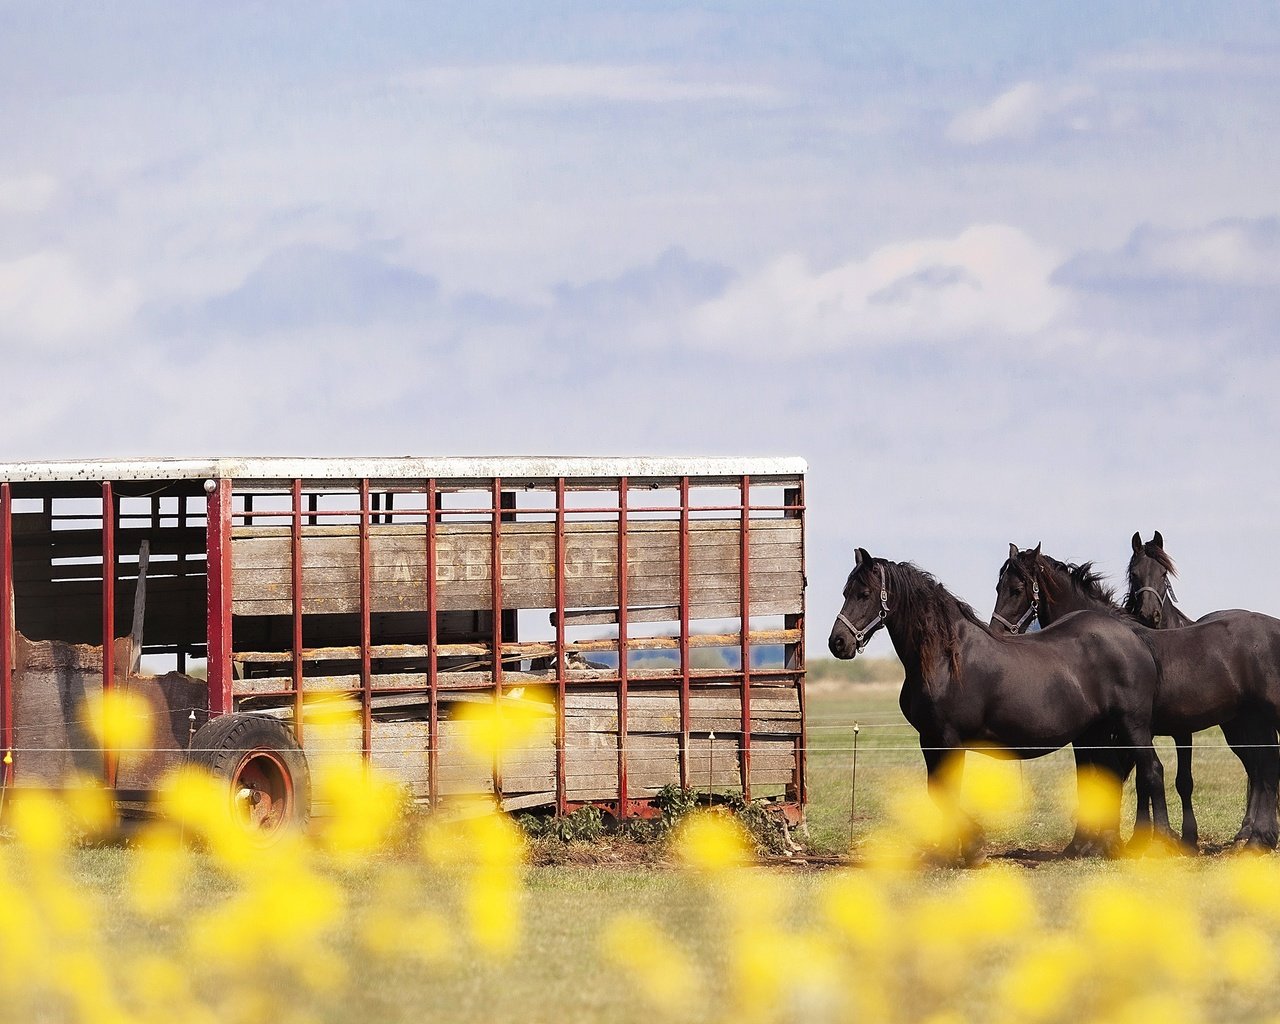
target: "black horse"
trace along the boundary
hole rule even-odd
[[[844,602],[828,641],[834,657],[852,659],[877,629],[885,626],[906,672],[899,703],[906,718],[918,732],[932,792],[940,794],[940,769],[948,752],[998,747],[1019,758],[1038,757],[1070,743],[1104,742],[1113,734],[1134,751],[1140,795],[1151,802],[1155,827],[1169,833],[1161,764],[1153,748],[1150,716],[1157,685],[1157,667],[1149,649],[1128,626],[1105,614],[1081,614],[1031,638],[994,632],[934,578],[914,565],[873,558],[860,547],[844,590]]]
[[[1275,752],[1275,723],[1280,715],[1280,620],[1248,612],[1220,612],[1203,623],[1172,630],[1152,630],[1120,608],[1091,563],[1073,566],[1043,554],[1039,547],[1020,551],[1011,543],[1009,557],[999,572],[996,608],[991,621],[1019,633],[1034,616],[1046,627],[1079,610],[1111,614],[1150,646],[1162,674],[1151,719],[1155,734],[1174,736],[1178,752],[1177,789],[1183,804],[1183,841],[1195,847],[1199,831],[1192,806],[1191,733],[1218,724],[1245,767],[1250,783],[1245,820],[1237,840],[1274,849],[1278,831],[1276,802],[1280,779],[1280,753]],[[1123,761],[1109,765],[1124,776],[1130,766]]]
[[[1155,530],[1152,541],[1144,543],[1136,531],[1131,540],[1132,553],[1127,570],[1129,586],[1123,605],[1126,611],[1148,626],[1159,629],[1177,629],[1243,613],[1236,609],[1214,611],[1193,620],[1177,607],[1171,580],[1177,573],[1173,560],[1166,552],[1161,532]],[[1224,726],[1224,733],[1245,765],[1249,778],[1249,791],[1245,820],[1235,839],[1236,843],[1248,843],[1252,836],[1255,802],[1267,799],[1266,793],[1254,793],[1254,773],[1246,759],[1255,754],[1261,758],[1264,771],[1271,755],[1267,749],[1276,743],[1276,731],[1256,712],[1243,723],[1229,723]],[[1263,620],[1269,619],[1280,628],[1280,622],[1264,615]]]

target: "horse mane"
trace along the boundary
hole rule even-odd
[[[991,634],[990,625],[980,619],[970,605],[953,594],[930,573],[911,562],[875,561],[871,567],[883,567],[891,617],[902,615],[919,635],[922,668],[929,665],[938,654],[945,654],[955,678],[960,682],[961,670],[959,659],[959,622],[966,621]],[[867,579],[875,582],[879,573],[872,574],[869,567]]]
[[[1107,583],[1103,574],[1095,568],[1092,560],[1077,564],[1063,562],[1043,553],[1035,554],[1035,565],[1044,586],[1051,594],[1055,593],[1059,582],[1065,579],[1066,585],[1082,596],[1105,606],[1111,611],[1125,617],[1132,617],[1132,612],[1126,607],[1122,607],[1116,597],[1115,588]],[[1019,559],[1007,559],[1001,574],[1012,567],[1027,583],[1032,582],[1021,557],[1032,552],[1019,552]]]
[[[1142,546],[1146,556],[1153,559],[1172,576],[1176,577],[1178,573],[1174,562],[1164,549],[1153,541],[1148,541]],[[1136,551],[1130,558],[1129,565],[1131,569],[1136,556]]]

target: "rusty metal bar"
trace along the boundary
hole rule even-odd
[[[689,478],[685,475],[680,482],[679,567],[679,603],[680,625],[679,641],[680,685],[679,703],[680,713],[680,784],[682,789],[690,789],[690,679],[689,640],[690,623],[689,608],[690,540]]]
[[[367,763],[371,757],[372,739],[371,735],[372,727],[371,611],[370,504],[369,479],[361,479],[360,484],[360,507],[359,530],[360,560],[360,605],[362,701],[361,716],[362,738],[362,753]]]
[[[111,481],[104,481],[102,485],[102,566],[103,578],[102,601],[102,689],[104,697],[114,689],[115,578],[116,574],[115,549],[115,502]],[[115,787],[117,771],[117,755],[112,749],[106,749],[104,761],[104,773],[107,786]]]
[[[740,644],[742,668],[741,703],[740,765],[743,799],[747,801],[751,800],[751,727],[752,723],[750,686],[751,682],[751,649],[749,623],[750,615],[750,476],[743,475],[740,483],[741,497],[740,552]]]
[[[302,537],[302,481],[294,478],[292,485],[291,553],[292,591],[292,665],[295,695],[294,704],[294,726],[295,738],[300,746],[304,743],[303,702],[303,687],[304,669],[302,653],[304,645],[303,636],[303,560]]]
[[[561,477],[557,479],[556,494],[555,545],[555,590],[556,616],[555,659],[557,698],[556,725],[556,798],[557,814],[567,814],[566,715],[566,640],[565,607],[566,601],[565,568],[566,555],[565,548],[565,480]]]
[[[807,759],[806,664],[804,633],[807,585],[801,592],[801,610],[799,615],[789,615],[784,618],[784,627],[799,631],[799,638],[790,653],[786,667],[799,671],[796,680],[800,718],[800,733],[797,744],[793,785],[795,798],[802,807],[807,803]],[[805,562],[805,538],[806,526],[804,480],[802,476],[794,489],[787,490],[795,495],[791,502],[798,506],[798,511],[789,514],[800,519],[801,542],[800,553],[802,579],[807,581],[807,570]]]
[[[206,511],[207,597],[207,673],[210,717],[232,711],[232,603],[231,542],[232,486],[230,480],[217,480],[208,493]]]
[[[495,712],[501,715],[502,681],[503,666],[502,657],[502,645],[503,641],[501,531],[501,478],[496,477],[492,479],[491,538],[490,561],[491,583],[492,644],[491,669]],[[493,780],[495,796],[501,801],[502,788],[501,753],[495,749],[493,768]]]
[[[14,731],[13,726],[13,654],[14,630],[12,523],[12,507],[11,484],[0,482],[0,713],[3,717],[0,727],[0,758],[0,784],[6,789],[12,785],[14,775],[13,750]]]
[[[628,653],[628,521],[627,516],[628,480],[624,476],[618,482],[618,521],[617,525],[618,547],[617,570],[618,598],[618,644],[617,648],[619,685],[618,750],[619,818],[624,820],[629,814],[629,805],[627,764],[627,743],[629,690],[628,681],[629,662]]]
[[[439,499],[434,478],[427,481],[426,568],[427,585],[426,610],[428,629],[427,645],[428,649],[427,666],[429,701],[428,770],[428,803],[434,808],[438,803],[439,797],[438,772],[439,725],[438,714],[438,643],[436,562],[437,558],[436,541],[437,508]]]

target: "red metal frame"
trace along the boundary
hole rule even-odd
[[[740,621],[741,687],[740,773],[743,798],[748,802],[751,798],[751,698],[750,631],[749,627],[750,609],[750,478],[744,475],[741,480],[740,565]]]
[[[0,483],[0,713],[3,717],[0,727],[0,759],[0,780],[6,788],[12,785],[15,771],[13,756],[13,665],[14,609],[12,601],[13,584],[12,513],[11,485],[7,482]]]
[[[291,572],[293,614],[292,618],[293,670],[295,696],[294,719],[295,738],[301,747],[304,738],[303,707],[304,666],[303,661],[303,599],[302,502],[302,481],[296,478],[292,484],[291,552],[292,561]]]
[[[682,790],[690,788],[690,679],[689,640],[690,625],[689,604],[690,522],[689,515],[689,478],[681,477],[680,486],[681,503],[679,529],[679,589],[680,633],[679,637],[680,683],[680,782]]]
[[[620,818],[627,818],[629,809],[628,765],[627,760],[628,736],[629,657],[628,606],[628,478],[622,477],[618,484],[618,513],[617,532],[618,546],[617,569],[618,599],[618,674],[619,700],[618,723],[618,786],[619,790],[618,811]]]
[[[360,603],[362,706],[361,710],[362,754],[367,763],[371,758],[372,736],[371,607],[370,520],[371,513],[369,480],[363,478],[360,482],[360,515],[359,526],[360,568]]]
[[[116,559],[115,546],[115,502],[111,483],[107,481],[102,483],[102,638],[102,686],[104,696],[114,689],[114,640]],[[108,786],[115,787],[117,772],[117,753],[109,748],[105,753],[104,764],[104,774]]]
[[[439,725],[438,716],[438,627],[436,567],[437,563],[436,540],[436,530],[439,498],[435,479],[427,480],[426,571],[426,603],[428,655],[427,671],[429,696],[428,778],[428,797],[431,807],[437,806],[439,799],[438,770]]]
[[[679,653],[679,709],[679,781],[684,788],[693,784],[691,691],[697,676],[692,667],[690,588],[693,565],[691,477],[678,479],[679,505],[631,505],[630,478],[617,479],[617,504],[606,509],[569,508],[567,498],[573,482],[561,477],[554,480],[555,689],[557,698],[555,807],[563,814],[579,804],[569,799],[566,706],[571,682],[567,661],[568,517],[594,511],[617,516],[617,677],[593,676],[592,683],[611,682],[618,687],[617,796],[608,809],[624,817],[649,811],[649,800],[631,797],[629,771],[630,632],[631,628],[629,542],[633,518],[638,512],[679,513],[679,637],[673,638]],[[740,744],[740,776],[744,798],[752,799],[752,683],[764,679],[791,679],[797,687],[801,714],[794,775],[786,796],[801,803],[807,798],[802,641],[787,644],[787,662],[780,670],[751,668],[751,568],[752,516],[770,510],[799,519],[803,544],[804,508],[803,480],[787,488],[782,505],[751,505],[751,476],[737,478],[738,503],[697,506],[697,513],[734,511],[740,526]],[[208,502],[208,614],[210,713],[217,714],[232,710],[231,557],[233,490],[231,481],[216,481]],[[437,480],[426,481],[427,639],[425,647],[430,721],[428,740],[428,798],[433,805],[441,799],[439,775],[439,658],[438,529],[445,503]],[[483,510],[450,509],[450,514],[487,514],[490,522],[491,613],[490,680],[476,683],[475,689],[488,689],[500,708],[504,685],[504,644],[507,638],[503,605],[503,521],[515,518],[515,509],[505,509],[501,478],[487,480],[491,504]],[[372,753],[372,664],[376,651],[371,634],[373,573],[371,538],[374,515],[370,479],[359,480],[360,610],[360,685],[357,692],[362,702],[362,750],[367,759]],[[278,695],[295,699],[295,727],[301,740],[304,668],[302,553],[304,481],[291,480],[294,609],[292,662],[294,686]],[[397,509],[388,501],[379,503],[378,522],[394,522],[397,516],[422,516],[422,508]],[[0,553],[0,588],[5,569],[12,573],[11,539],[6,535],[9,554]],[[502,796],[502,763],[496,757],[492,773],[496,795]],[[800,614],[786,616],[787,629],[804,628],[803,599]],[[311,517],[351,515],[347,510],[312,510]],[[421,692],[421,686],[389,688],[386,692]],[[607,481],[591,481],[588,489],[605,489]],[[104,634],[108,614],[104,584]],[[104,547],[112,541],[104,524]],[[715,487],[733,486],[729,481],[716,481]]]
[[[232,608],[231,535],[232,485],[230,480],[217,480],[207,498],[207,675],[209,698],[209,713],[211,717],[231,712],[233,707],[231,658],[232,654]]]
[[[565,480],[561,476],[556,483],[556,504],[554,565],[555,579],[555,671],[557,694],[556,723],[556,802],[558,815],[567,813],[566,717],[567,675],[565,660],[566,633],[565,616],[566,595],[565,578]]]
[[[800,641],[795,645],[794,656],[798,664],[785,666],[797,670],[796,681],[800,719],[800,733],[797,741],[793,799],[803,807],[807,802],[807,732],[805,672],[806,658],[804,634],[807,585],[801,590],[801,610],[799,615],[786,617],[784,621],[786,628],[800,630]],[[789,513],[799,520],[801,535],[800,551],[802,580],[807,582],[806,553],[806,528],[804,478],[800,477],[794,490],[796,511]]]
[[[502,607],[501,506],[501,479],[496,477],[492,481],[492,487],[490,571],[491,577],[492,651],[491,674],[495,711],[500,714],[503,681],[502,644],[503,611]],[[493,766],[493,782],[495,795],[501,800],[502,785],[501,754],[495,751]]]

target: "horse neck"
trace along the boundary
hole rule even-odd
[[[1083,592],[1067,571],[1049,567],[1043,574],[1045,582],[1041,588],[1039,619],[1042,625],[1047,626],[1070,613],[1087,610],[1098,611],[1116,611],[1114,604]]]
[[[947,654],[955,631],[966,631],[971,625],[961,609],[958,600],[945,591],[941,599],[945,614],[945,621],[934,623],[935,632],[928,631],[921,620],[890,614],[884,623],[896,653],[904,668],[907,685],[914,679],[925,683],[935,699],[940,696],[940,689],[948,673],[939,674],[938,666],[947,662]]]
[[[1164,614],[1162,618],[1163,628],[1169,629],[1176,628],[1180,628],[1191,625],[1194,621],[1169,601],[1167,614]]]

